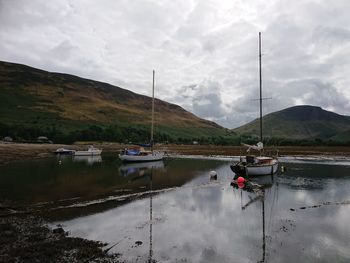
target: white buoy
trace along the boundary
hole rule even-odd
[[[217,176],[217,172],[213,170],[209,172],[210,178],[215,178],[216,180]]]

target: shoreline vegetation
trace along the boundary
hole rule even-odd
[[[0,237],[0,262],[30,262],[34,261],[39,262],[119,262],[120,254],[115,254],[107,253],[109,249],[115,244],[102,244],[101,242],[72,237],[60,226],[53,228],[49,227],[42,217],[40,211],[31,211],[30,208],[13,206],[4,200],[0,200],[0,230],[2,234]],[[64,147],[70,149],[79,150],[86,149],[87,145],[93,145],[104,150],[102,154],[113,154],[117,157],[117,152],[129,145],[114,143],[80,142],[72,145],[52,144],[41,144],[7,143],[0,142],[0,166],[13,162],[24,160],[47,158],[53,156],[53,152],[58,148]],[[164,151],[171,156],[183,155],[214,156],[237,156],[245,153],[243,148],[239,146],[190,145],[156,145],[155,149]],[[278,146],[279,156],[350,156],[350,147],[302,146]],[[266,149],[267,151],[275,149],[271,147]]]

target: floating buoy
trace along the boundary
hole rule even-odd
[[[217,172],[213,170],[211,171],[210,171],[209,175],[210,173],[210,180],[217,180]]]
[[[283,166],[281,166],[281,171],[282,173],[285,172],[286,168]]]
[[[240,176],[240,177],[237,178],[237,182],[238,184],[242,184],[243,183],[244,185],[245,180],[246,182],[245,178],[244,178]]]
[[[213,170],[212,171],[211,170],[209,174],[211,178],[217,178],[217,172]]]

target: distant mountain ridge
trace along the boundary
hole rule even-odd
[[[324,110],[320,107],[307,105],[301,105],[288,108],[283,110],[268,114],[263,117],[263,133],[264,137],[272,137],[294,139],[298,140],[303,139],[341,140],[345,140],[350,141],[350,116],[340,115],[336,113]],[[259,136],[259,118],[233,130],[239,134],[247,134],[255,136]]]
[[[20,138],[29,139],[41,135],[46,135],[56,142],[71,142],[75,140],[102,140],[144,142],[149,140],[151,117],[151,98],[116,86],[67,74],[49,72],[20,64],[0,61],[0,138],[8,135]],[[166,142],[191,143],[196,140],[200,143],[225,144],[239,144],[241,135],[259,137],[259,119],[232,130],[226,129],[215,123],[198,117],[176,105],[155,98],[155,140],[159,142]],[[329,140],[350,142],[350,117],[334,113],[315,106],[305,105],[289,108],[263,116],[263,133],[265,138],[284,138],[294,140]],[[150,79],[150,90],[152,84]]]
[[[42,130],[52,130],[66,133],[89,129],[90,126],[120,128],[119,137],[127,137],[133,127],[134,139],[142,133],[144,137],[149,136],[149,132],[151,120],[151,97],[141,95],[122,88],[105,83],[66,74],[49,72],[20,64],[0,61],[0,125],[7,127],[16,125],[17,129],[21,128],[36,128]],[[211,121],[202,119],[176,105],[155,98],[155,133],[162,137],[157,139],[165,140],[175,138],[190,140],[204,137],[231,136],[232,132]],[[150,73],[150,92],[152,85],[152,79]],[[100,129],[95,127],[97,134]]]

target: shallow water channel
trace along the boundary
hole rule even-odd
[[[350,262],[350,252],[348,248],[350,235],[350,161],[326,161],[310,159],[282,159],[282,164],[287,170],[281,175],[260,177],[254,180],[264,186],[263,196],[229,185],[234,175],[229,168],[230,159],[214,159],[174,158],[152,163],[122,164],[113,156],[74,158],[68,156],[39,160],[13,163],[0,168],[0,198],[40,210],[53,226],[60,224],[73,236],[102,241],[108,243],[107,248],[115,244],[111,251],[120,254],[120,261],[131,262]],[[211,180],[209,174],[212,169],[218,173],[218,180]]]

